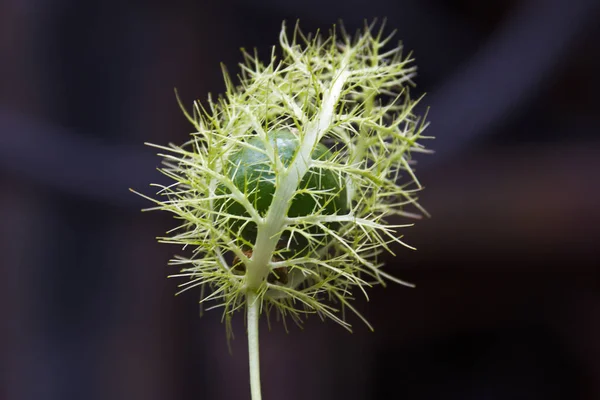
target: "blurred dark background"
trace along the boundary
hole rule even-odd
[[[426,188],[420,200],[433,216],[402,232],[418,252],[397,248],[397,257],[388,259],[388,271],[417,284],[417,289],[392,286],[372,290],[370,302],[356,301],[377,330],[372,334],[355,318],[352,336],[333,323],[309,319],[305,330],[261,329],[264,399],[600,399],[600,178],[600,2],[596,0],[377,0],[231,1],[1,0],[0,5],[0,345],[0,400],[138,399],[249,399],[243,316],[236,318],[233,355],[229,355],[218,310],[199,318],[198,293],[173,297],[177,282],[166,279],[168,257],[180,249],[156,244],[154,238],[175,225],[169,214],[139,212],[149,204],[127,191],[130,187],[152,194],[148,184],[162,179],[155,169],[161,160],[142,142],[183,142],[191,130],[176,104],[172,88],[177,87],[185,103],[223,90],[219,61],[235,71],[240,46],[266,53],[276,41],[282,20],[300,20],[304,30],[326,29],[341,18],[350,32],[359,28],[364,20],[382,16],[415,55],[419,69],[415,94],[426,93],[434,156],[420,156],[418,172]]]

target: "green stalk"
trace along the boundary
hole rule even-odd
[[[251,394],[251,400],[261,400],[262,398],[261,392],[260,373],[259,348],[259,321],[260,301],[257,295],[254,291],[250,290],[247,293],[247,319],[248,329],[247,333],[248,337],[250,382]]]
[[[298,152],[293,161],[286,170],[281,172],[282,176],[273,196],[272,202],[264,219],[257,222],[258,232],[253,254],[247,267],[246,284],[249,291],[258,290],[269,272],[269,265],[278,242],[286,219],[287,209],[302,179],[311,166],[311,154],[316,145],[330,127],[333,121],[336,107],[350,74],[347,70],[347,61],[345,57],[339,71],[328,89],[323,96],[323,104],[322,108],[314,120],[310,122],[300,144]]]

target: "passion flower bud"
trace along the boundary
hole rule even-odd
[[[201,302],[213,301],[221,309],[230,334],[232,314],[244,307],[247,312],[251,391],[253,400],[260,400],[258,337],[259,314],[273,310],[284,320],[288,317],[299,324],[307,313],[332,319],[350,331],[344,310],[351,310],[370,326],[351,304],[355,294],[386,280],[407,284],[383,271],[378,256],[395,244],[404,244],[396,229],[409,225],[390,225],[388,218],[393,215],[407,217],[416,215],[411,208],[424,212],[417,204],[416,192],[422,188],[413,170],[412,152],[427,152],[420,143],[426,124],[413,112],[415,103],[408,94],[415,72],[410,59],[404,58],[400,46],[385,50],[391,39],[371,25],[355,36],[339,35],[333,29],[329,37],[304,35],[297,27],[289,36],[284,25],[279,38],[280,52],[273,51],[270,62],[264,63],[255,55],[245,53],[238,86],[225,74],[226,93],[216,101],[209,97],[206,103],[195,102],[193,114],[184,113],[197,130],[184,146],[158,147],[166,151],[163,173],[175,181],[171,185],[161,186],[159,194],[167,199],[154,201],[159,209],[174,213],[181,225],[161,241],[181,245],[192,253],[188,258],[177,256],[170,262],[180,268],[178,276],[190,279],[182,285],[182,291],[201,286]],[[331,143],[331,150],[322,143]]]
[[[416,70],[411,59],[403,57],[401,47],[389,47],[391,38],[370,25],[353,37],[333,30],[330,36],[304,35],[297,27],[289,36],[284,25],[279,38],[279,48],[267,63],[246,52],[237,84],[225,73],[225,93],[216,100],[210,97],[204,102],[195,101],[193,113],[184,113],[196,130],[189,142],[179,146],[162,147],[165,167],[161,171],[175,182],[159,189],[156,208],[174,213],[180,225],[160,241],[181,245],[189,255],[176,257],[170,262],[181,269],[176,276],[190,279],[181,284],[182,291],[201,286],[202,302],[215,301],[215,307],[222,307],[228,328],[235,311],[245,306],[275,311],[300,323],[304,315],[313,313],[330,318],[350,330],[344,310],[355,311],[351,303],[356,293],[385,280],[406,284],[384,271],[378,256],[396,244],[404,245],[397,229],[408,225],[390,225],[389,216],[410,217],[425,212],[417,203],[417,193],[421,187],[414,170],[414,152],[426,152],[421,142],[426,124],[414,111],[416,102],[409,96]]]

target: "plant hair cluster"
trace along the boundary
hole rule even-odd
[[[413,153],[428,152],[421,143],[426,118],[415,115],[417,100],[411,99],[409,91],[416,71],[410,56],[403,56],[401,46],[392,44],[393,35],[384,35],[383,26],[367,25],[354,36],[336,27],[327,35],[306,35],[297,26],[289,32],[283,24],[278,46],[274,47],[268,62],[262,62],[256,52],[243,52],[244,59],[236,81],[224,69],[225,91],[221,96],[194,103],[192,111],[183,111],[196,130],[183,145],[159,146],[164,166],[159,170],[172,180],[172,185],[158,187],[157,198],[147,197],[157,205],[152,208],[173,213],[180,224],[159,241],[183,246],[187,255],[174,257],[170,263],[180,270],[172,276],[186,279],[180,286],[181,292],[200,287],[201,303],[210,308],[221,308],[228,327],[235,311],[246,307],[249,293],[260,302],[262,312],[276,311],[277,316],[300,324],[304,315],[314,313],[333,320],[350,330],[344,310],[351,310],[368,324],[352,305],[354,296],[375,284],[385,284],[386,280],[408,284],[381,270],[380,253],[391,252],[395,244],[405,245],[397,231],[411,224],[393,225],[388,221],[395,216],[414,218],[426,213],[416,201],[421,186],[414,172]],[[302,212],[290,212],[294,205],[302,201],[309,206]]]

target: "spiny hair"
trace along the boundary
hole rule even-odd
[[[402,45],[390,46],[394,33],[385,36],[383,26],[372,23],[353,36],[334,26],[327,38],[320,34],[306,35],[296,26],[289,35],[285,25],[267,63],[262,62],[256,54],[244,51],[237,85],[224,68],[225,94],[215,98],[209,96],[205,104],[195,101],[191,112],[183,111],[196,130],[184,145],[153,146],[162,150],[164,166],[160,171],[174,181],[170,186],[158,186],[157,199],[142,195],[156,203],[155,209],[172,212],[181,224],[158,240],[183,246],[190,254],[174,257],[169,263],[181,270],[172,277],[186,278],[180,292],[200,287],[201,303],[213,303],[209,308],[221,307],[228,329],[234,312],[244,307],[248,290],[254,290],[268,316],[271,310],[300,324],[305,314],[314,313],[331,319],[350,330],[343,309],[352,310],[370,327],[350,303],[357,290],[367,296],[365,288],[390,281],[410,285],[383,271],[377,257],[397,243],[407,246],[396,231],[411,224],[391,225],[388,221],[391,216],[417,218],[425,213],[416,200],[421,186],[414,170],[413,152],[428,152],[420,142],[427,123],[413,112],[418,101],[412,99],[409,92],[416,69],[410,56],[402,56]],[[238,187],[232,179],[230,158],[242,149],[263,153],[276,184],[269,210],[263,215],[249,198],[257,186]],[[334,214],[324,212],[327,204],[340,193],[301,185],[304,175],[324,172],[333,173],[347,197],[347,212]],[[283,163],[268,134],[277,131],[293,132],[298,141],[296,153],[288,166]],[[317,205],[309,215],[287,216],[287,209],[294,196],[301,194],[311,196]],[[319,143],[327,146],[332,155],[326,159],[311,159],[311,153]],[[245,238],[242,231],[251,225],[258,231],[254,241]],[[290,243],[300,240],[305,244],[301,250],[293,250]],[[229,212],[232,204],[242,208],[244,213]],[[268,279],[270,273],[279,276],[285,272],[285,279]],[[258,139],[262,146],[251,144]]]

